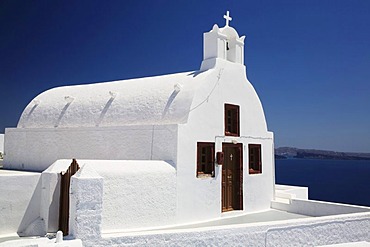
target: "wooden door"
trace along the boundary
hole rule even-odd
[[[234,210],[242,210],[243,208],[242,186],[243,182],[242,161],[242,144],[235,144],[223,143],[224,161],[222,168],[222,212]]]
[[[59,215],[59,223],[58,230],[62,231],[64,236],[65,236],[69,234],[69,194],[71,177],[77,172],[80,168],[76,160],[74,159],[73,159],[71,164],[67,170],[66,172],[61,172],[61,179],[60,194]]]

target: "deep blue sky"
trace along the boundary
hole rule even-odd
[[[303,1],[299,0],[280,1],[112,1],[32,1],[1,0],[0,8],[0,134],[7,127],[15,127],[24,107],[37,95],[47,89],[59,86],[158,75],[199,69],[202,58],[202,35],[216,23],[221,27],[225,24],[223,16],[228,9],[232,17],[231,25],[242,35],[246,35],[245,46],[245,57],[249,79],[257,90],[264,107],[269,129],[275,133],[275,145],[343,151],[370,152],[370,1],[342,0]]]

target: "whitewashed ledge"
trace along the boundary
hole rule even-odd
[[[370,247],[370,242],[362,241],[360,242],[343,243],[339,244],[326,245],[318,246],[319,247]]]
[[[35,238],[23,238],[12,240],[10,240],[0,243],[0,247],[63,247],[82,247],[83,245],[81,240],[79,239],[67,240],[63,240],[63,233],[59,231],[57,234],[56,238],[50,239],[45,237]],[[2,237],[0,234],[0,242]],[[11,238],[11,236],[8,237]]]

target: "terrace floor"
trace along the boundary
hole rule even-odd
[[[235,212],[230,212],[230,218],[225,212],[225,216],[219,219],[207,222],[187,225],[174,227],[167,229],[185,229],[196,228],[207,227],[227,225],[241,224],[250,223],[269,222],[274,221],[294,219],[305,218],[310,218],[310,216],[303,215],[290,213],[283,211],[272,209],[270,209],[265,211],[261,212],[246,214],[235,216],[231,214]]]
[[[206,227],[213,227],[233,225],[239,224],[254,223],[271,222],[276,221],[296,219],[307,218],[313,218],[310,216],[296,214],[274,209],[267,209],[269,210],[253,213],[249,213],[247,214],[240,211],[235,211],[224,213],[221,218],[209,221],[181,225],[177,225],[165,227],[146,229],[145,228],[139,229],[133,229],[128,231],[118,232],[111,231],[107,232],[102,231],[105,238],[113,237],[117,235],[131,235],[151,233],[165,231],[165,232],[173,230],[189,230]]]

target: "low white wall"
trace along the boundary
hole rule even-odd
[[[94,190],[94,187],[101,185],[86,182],[91,177],[95,178],[98,175],[90,176],[91,172],[83,172],[87,169],[93,170],[97,174],[102,177],[104,184],[104,190],[101,207],[95,203],[93,207],[102,208],[102,216],[101,225],[102,231],[126,231],[135,228],[153,227],[174,224],[176,220],[176,169],[170,164],[163,161],[110,161],[88,160],[78,160],[78,163],[83,167],[81,172],[78,172],[78,179],[84,179],[85,187],[72,183],[71,188],[72,196],[75,196],[73,191],[85,191]],[[74,201],[79,203],[74,210],[79,214],[78,212],[85,209],[85,205],[91,205],[83,202],[91,200],[82,196]],[[93,216],[82,217],[84,221],[89,222]],[[94,200],[98,200],[98,194]]]
[[[89,166],[85,165],[71,178],[70,197],[69,234],[74,238],[81,238],[82,240],[95,239],[100,239],[101,231],[102,208],[103,204],[103,178],[93,169]]]
[[[300,246],[316,246],[330,244],[364,241],[370,241],[370,213],[353,214],[302,219],[260,223],[223,226],[182,230],[147,232],[132,234],[103,235],[103,238],[89,239],[83,241],[84,246],[124,246],[128,245],[133,246],[253,246],[257,247]]]
[[[19,233],[19,235],[36,235],[46,233],[43,221],[40,217],[41,185],[40,173],[22,172],[0,170],[0,234]]]
[[[275,209],[286,211],[292,213],[300,214],[317,217],[318,216],[325,216],[342,214],[346,214],[364,212],[369,212],[370,208],[366,207],[343,204],[320,201],[308,200],[300,199],[291,199],[290,204],[277,202],[273,201],[271,203],[271,207]]]
[[[4,168],[11,169],[41,171],[46,169],[58,159],[95,159],[118,160],[171,160],[176,163],[177,135],[177,125],[150,126],[133,126],[113,127],[79,128],[32,129],[20,128],[6,128],[5,149],[6,155],[4,161]]]
[[[297,186],[285,185],[276,184],[275,187],[275,189],[276,197],[280,197],[289,199],[294,198],[300,199],[304,199],[308,200],[308,187]],[[284,196],[287,195],[289,196]]]

